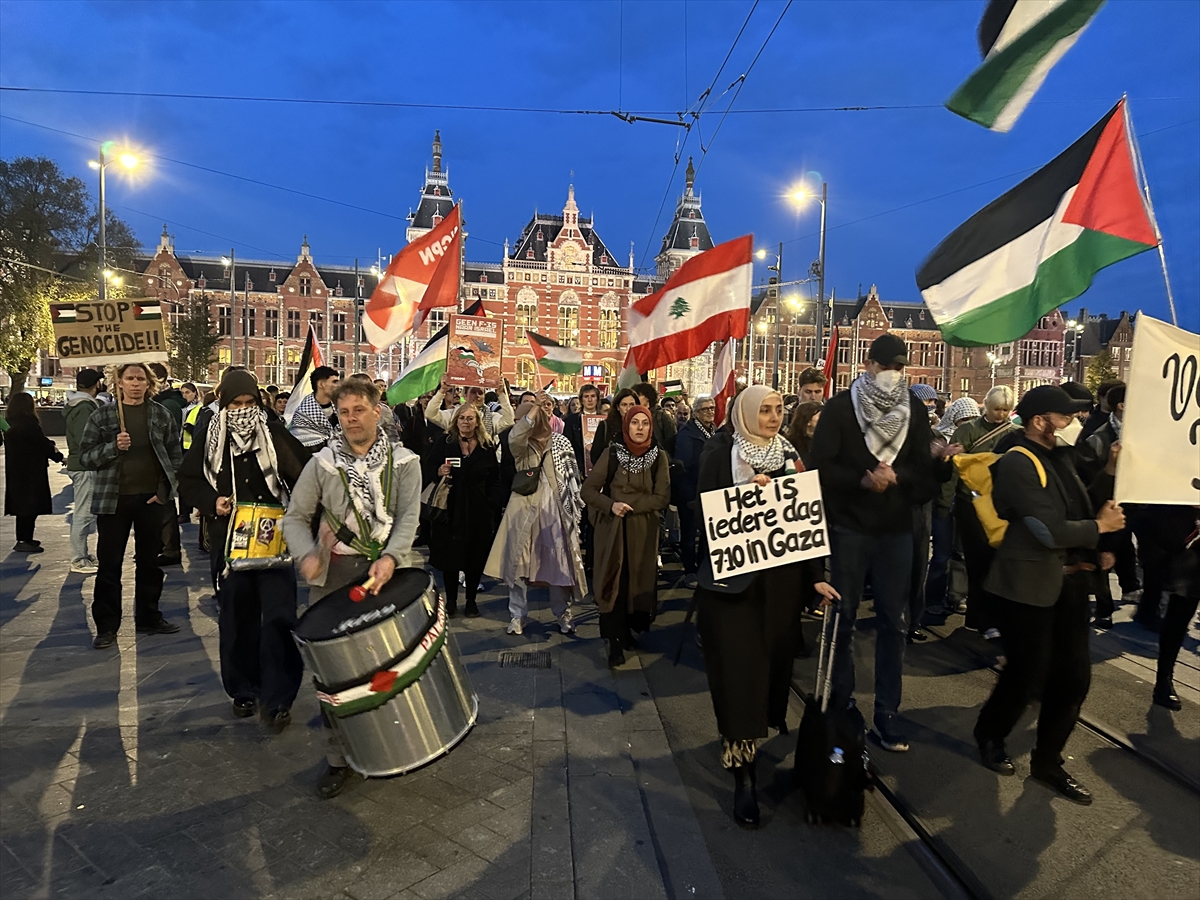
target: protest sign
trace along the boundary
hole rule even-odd
[[[119,362],[165,362],[168,358],[168,347],[163,330],[161,309],[157,300],[145,299],[111,300],[50,305],[56,352],[62,365],[74,367],[104,365]]]
[[[814,470],[773,479],[767,486],[752,484],[734,486],[700,494],[705,529],[714,577],[724,580],[737,575],[746,574],[829,554],[829,543],[818,474]]]
[[[503,319],[465,315],[452,315],[449,322],[446,377],[446,384],[461,386],[481,386],[491,389],[499,389],[502,383],[501,374],[503,338]]]
[[[1136,322],[1117,463],[1115,498],[1118,503],[1144,503],[1200,506],[1200,372],[1200,336],[1139,313]]]
[[[590,473],[593,466],[590,453],[598,427],[608,417],[601,415],[582,414],[585,476]]]

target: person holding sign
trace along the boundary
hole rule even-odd
[[[97,630],[93,645],[98,650],[114,645],[122,616],[121,572],[131,528],[135,536],[135,628],[139,633],[174,634],[180,627],[165,620],[158,609],[165,575],[157,561],[162,550],[163,506],[174,503],[177,470],[182,460],[179,421],[171,412],[151,399],[157,383],[146,364],[138,362],[117,365],[115,375],[116,403],[98,408],[88,419],[81,438],[80,459],[83,468],[97,472],[92,499],[92,510],[97,516],[97,547],[98,567],[92,611]]]
[[[290,722],[290,710],[302,680],[303,664],[291,634],[296,622],[296,579],[290,556],[265,555],[285,548],[272,546],[277,524],[310,454],[279,419],[268,419],[254,376],[249,371],[228,371],[220,384],[220,412],[196,433],[179,472],[181,494],[188,509],[195,506],[209,520],[212,576],[218,587],[221,680],[237,718],[253,716],[257,702],[265,724],[278,733]],[[262,547],[266,552],[234,568],[227,556],[241,537],[248,549]],[[257,507],[270,512],[268,516],[254,516]]]
[[[709,686],[722,744],[722,765],[735,776],[734,818],[742,827],[756,827],[759,821],[755,766],[757,741],[766,737],[770,726],[787,733],[786,717],[803,582],[811,583],[825,605],[840,597],[824,578],[823,558],[819,557],[720,580],[715,577],[706,524],[701,530],[701,560],[697,593],[698,623]],[[768,487],[773,479],[797,472],[798,453],[779,432],[784,416],[782,395],[764,386],[758,384],[745,389],[732,403],[728,423],[709,440],[700,459],[698,494],[749,484]]]
[[[595,530],[594,596],[600,612],[600,634],[608,642],[608,666],[615,667],[625,663],[624,650],[637,647],[632,631],[647,631],[656,613],[657,597],[658,513],[668,505],[670,496],[669,460],[654,441],[650,409],[635,405],[623,418],[623,443],[606,448],[582,487],[581,496],[589,508],[589,517]]]

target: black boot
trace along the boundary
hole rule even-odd
[[[617,640],[608,640],[608,666],[611,668],[623,665],[626,661],[621,641]]]
[[[469,599],[466,601],[464,613],[465,617],[469,618],[480,617],[480,612],[475,599]]]
[[[1153,703],[1173,711],[1178,711],[1182,709],[1182,703],[1174,688],[1172,679],[1157,682],[1153,692]]]
[[[752,829],[758,827],[760,820],[760,813],[757,798],[755,761],[745,765],[734,766],[732,770],[735,781],[734,804],[734,817],[737,824],[742,827]],[[749,789],[745,786],[748,779]]]

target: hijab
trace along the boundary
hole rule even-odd
[[[758,414],[763,402],[772,397],[783,399],[778,392],[764,385],[752,385],[744,390],[735,398],[729,418],[734,430],[734,439],[738,455],[758,473],[772,472],[784,467],[788,456],[795,458],[797,454],[792,444],[778,433],[773,436],[764,435],[759,429]]]
[[[651,468],[657,460],[659,449],[654,443],[653,432],[653,415],[646,406],[636,405],[627,410],[622,419],[622,433],[623,443],[614,443],[612,447],[622,468],[631,474],[636,474]],[[645,416],[651,429],[645,441],[636,444],[631,438],[631,421],[638,415]]]

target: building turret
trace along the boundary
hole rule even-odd
[[[702,213],[700,195],[694,190],[695,170],[690,156],[685,175],[685,190],[678,202],[672,223],[663,239],[662,249],[656,258],[658,278],[666,279],[688,259],[715,246]]]
[[[451,211],[454,203],[453,194],[448,185],[448,171],[443,169],[442,162],[443,148],[438,129],[432,143],[432,169],[426,169],[425,182],[417,209],[409,214],[409,226],[406,232],[406,240],[410,242],[427,233],[439,224]]]

